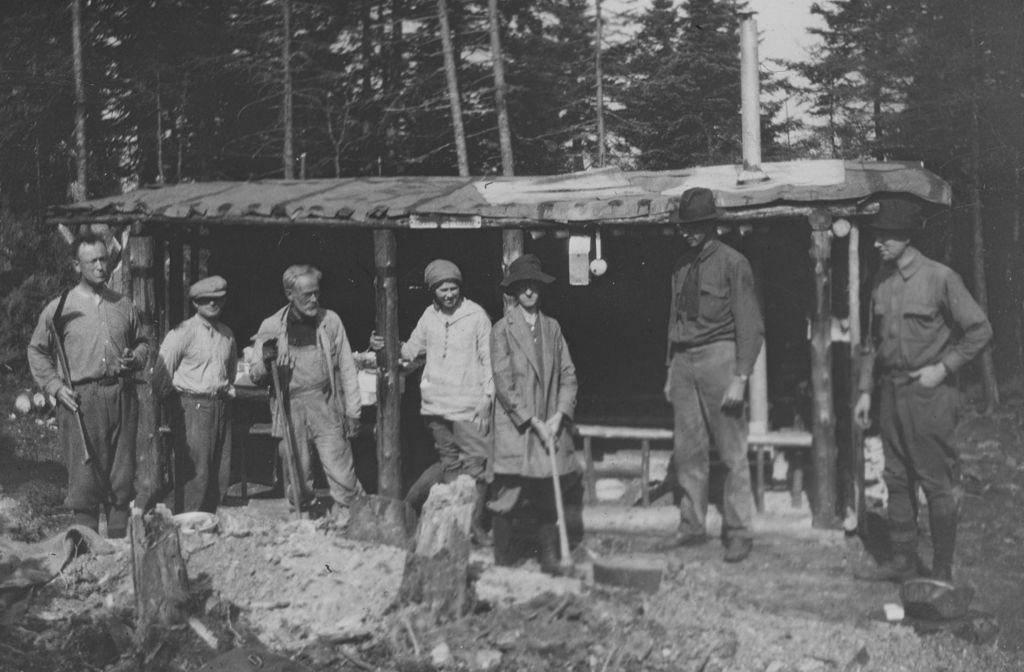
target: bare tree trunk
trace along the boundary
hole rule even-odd
[[[978,97],[978,84],[980,76],[976,59],[975,2],[971,0],[969,7],[969,20],[971,71],[971,107],[970,142],[971,151],[970,172],[970,188],[972,229],[973,233],[973,287],[976,300],[988,312],[987,283],[985,269],[985,251],[980,188],[980,139]],[[990,412],[999,404],[998,386],[990,347],[981,352],[982,383],[985,397],[986,410]]]
[[[87,200],[87,153],[86,130],[86,106],[82,44],[82,13],[81,0],[71,0],[72,18],[72,48],[75,89],[75,122],[77,175],[76,182],[72,190],[72,199],[77,202]]]
[[[502,174],[506,176],[514,176],[514,163],[506,96],[507,92],[507,86],[505,78],[503,52],[500,35],[500,22],[497,0],[488,0],[490,42],[492,50],[492,59],[495,89],[495,97],[498,127],[502,164]]]
[[[157,168],[157,180],[160,185],[165,183],[163,148],[162,104],[161,85],[161,79],[158,71],[157,76],[156,95],[155,99],[156,107],[156,146]]]
[[[603,87],[602,54],[603,28],[601,5],[601,0],[595,0],[595,63],[596,97],[597,149],[597,167],[604,167],[606,162]]]
[[[468,156],[462,114],[455,58],[450,26],[447,4],[446,0],[438,0],[438,10],[444,57],[445,70],[457,156],[459,176],[469,176]]]
[[[283,129],[283,148],[282,155],[284,179],[294,179],[293,114],[293,89],[291,67],[291,0],[281,0],[283,28],[282,51],[283,85],[282,117]]]
[[[507,87],[504,70],[504,58],[500,35],[500,19],[498,11],[497,0],[488,0],[489,26],[495,87],[495,97],[502,164],[502,174],[506,176],[514,176],[514,159],[511,141],[511,135],[507,107]],[[504,229],[502,233],[502,266],[503,274],[507,272],[509,264],[515,259],[522,255],[524,248],[523,230],[518,229]],[[504,308],[507,313],[516,303],[512,297],[504,295]]]

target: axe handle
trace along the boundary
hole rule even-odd
[[[301,508],[302,496],[298,471],[298,462],[296,440],[289,405],[289,400],[285,398],[278,365],[274,361],[270,365],[275,393],[279,413],[284,425],[284,442],[289,475],[288,479],[294,499],[296,518],[301,520],[302,516]]]

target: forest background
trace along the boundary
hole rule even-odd
[[[666,169],[740,162],[738,26],[747,3],[734,0],[653,0],[643,3],[567,0],[3,0],[0,14],[0,364],[13,368],[23,361],[25,344],[41,305],[68,279],[64,244],[42,218],[48,205],[119,193],[140,185],[191,181],[410,175],[493,174],[547,175],[611,164],[626,169]],[[997,336],[981,377],[988,406],[1019,390],[1024,363],[1024,253],[1021,186],[1024,145],[1024,6],[1017,0],[836,0],[813,5],[815,45],[801,62],[762,63],[762,150],[764,161],[834,158],[919,161],[954,185],[954,207],[931,218],[939,257],[961,272],[992,318]],[[809,113],[799,120],[780,113],[784,100],[799,100]],[[453,101],[457,101],[462,123],[454,122]],[[776,73],[799,72],[793,82]]]

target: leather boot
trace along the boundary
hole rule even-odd
[[[471,540],[475,545],[484,547],[492,545],[493,541],[485,526],[485,520],[487,513],[486,505],[487,499],[488,484],[484,481],[476,481],[476,497],[473,510],[471,525]]]
[[[881,563],[875,567],[857,569],[854,573],[855,578],[860,580],[878,582],[890,582],[901,583],[919,575],[919,563],[916,552],[916,544],[899,544],[893,543],[893,557]]]
[[[930,528],[933,548],[933,564],[931,574],[932,578],[952,583],[952,568],[955,550],[957,527],[957,517],[955,512],[945,514],[932,512],[929,517]]]
[[[539,558],[542,572],[553,576],[557,576],[561,574],[558,531],[556,523],[543,523],[538,525],[537,531],[539,547]]]
[[[494,551],[494,561],[496,566],[510,566],[514,564],[515,560],[515,556],[512,550],[512,519],[506,515],[493,514],[492,519],[493,545]]]
[[[99,523],[99,516],[98,509],[93,508],[91,509],[74,509],[73,514],[73,525],[78,525],[86,527],[98,533]]]
[[[111,507],[108,512],[107,517],[107,537],[111,539],[120,539],[126,537],[129,514],[128,507]]]

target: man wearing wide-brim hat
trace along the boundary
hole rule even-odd
[[[879,212],[871,224],[875,233],[875,245],[883,263],[875,280],[859,382],[860,395],[854,410],[855,419],[862,428],[870,427],[872,400],[877,397],[879,426],[885,458],[884,478],[888,491],[888,525],[893,557],[872,571],[858,572],[859,579],[901,581],[918,575],[916,486],[921,485],[927,500],[934,555],[931,577],[951,582],[958,513],[955,479],[958,460],[952,442],[959,400],[953,375],[984,348],[993,334],[988,319],[966,289],[960,277],[949,268],[924,256],[911,243],[911,233],[922,225],[919,205],[909,199],[885,198],[879,200]]]
[[[668,371],[664,393],[674,410],[674,443],[672,459],[680,497],[680,522],[677,534],[664,548],[702,544],[707,541],[706,514],[708,503],[709,453],[713,443],[726,468],[721,536],[725,544],[725,561],[734,563],[744,560],[752,550],[753,500],[747,454],[747,423],[744,412],[745,387],[763,342],[763,321],[755,293],[752,270],[745,256],[717,239],[717,221],[721,215],[712,192],[702,187],[685,190],[670,221],[677,225],[687,247],[674,266],[668,328]]]
[[[174,466],[175,512],[215,511],[229,486],[231,442],[231,400],[237,360],[236,345],[232,330],[220,320],[227,296],[227,282],[222,276],[211,276],[194,283],[189,290],[189,296],[196,313],[168,333],[161,345],[151,384],[156,395],[171,397],[167,405],[175,453]]]

